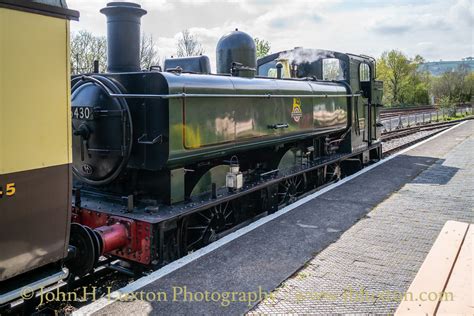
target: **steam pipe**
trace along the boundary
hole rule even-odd
[[[283,64],[280,62],[279,61],[276,65],[277,73],[277,79],[281,79],[282,77],[282,72]]]

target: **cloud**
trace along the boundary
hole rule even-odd
[[[424,30],[438,31],[443,30],[449,30],[451,27],[444,17],[435,14],[415,11],[413,12],[405,12],[409,10],[400,10],[398,11],[392,11],[390,15],[386,16],[375,21],[369,28],[372,31],[385,35],[398,35],[410,32]]]
[[[280,29],[294,27],[302,23],[306,23],[308,27],[315,23],[319,23],[324,19],[320,12],[325,10],[327,3],[322,1],[315,0],[310,2],[304,1],[295,1],[288,4],[287,2],[277,1],[270,7],[262,10],[263,14],[258,17],[255,21],[255,26],[275,28]],[[298,28],[294,28],[292,31],[297,32]]]
[[[461,23],[468,26],[472,29],[474,22],[474,6],[472,0],[460,0],[452,6],[449,10],[448,16],[450,20],[454,23]]]
[[[419,54],[428,59],[438,60],[457,59],[472,55],[472,44],[473,11],[472,0],[338,0],[334,1],[318,0],[228,0],[224,1],[210,0],[195,1],[189,0],[132,0],[140,3],[149,13],[142,18],[142,30],[156,39],[159,52],[162,58],[176,55],[176,46],[177,36],[183,29],[190,29],[201,42],[213,66],[215,62],[215,47],[220,37],[236,28],[270,42],[272,52],[288,49],[298,46],[326,49],[344,52],[361,53],[378,56],[385,50],[399,49],[411,56]],[[105,17],[97,12],[109,1],[85,0],[68,0],[69,8],[81,10],[80,23],[72,22],[71,30],[75,31],[86,29],[100,35],[105,35]]]
[[[396,35],[408,32],[413,27],[410,25],[404,25],[398,24],[400,25],[383,23],[377,24],[372,27],[372,30],[381,34],[388,35]]]

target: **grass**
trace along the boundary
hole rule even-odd
[[[449,116],[444,120],[448,121],[460,119],[470,117],[474,115],[469,114],[467,114],[463,113],[465,114],[458,113],[453,116]]]
[[[434,115],[432,117],[432,121],[434,122],[451,121],[465,118],[472,117],[474,116],[473,114],[467,113],[463,112],[465,113],[457,113],[453,115],[447,114],[447,113],[444,115],[439,115],[438,117]]]

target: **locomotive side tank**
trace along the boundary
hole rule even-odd
[[[275,145],[308,136],[332,132],[346,128],[348,124],[347,115],[348,107],[346,87],[338,83],[250,78],[223,76],[152,72],[147,74],[107,75],[93,76],[94,81],[80,79],[73,89],[72,102],[74,116],[73,127],[77,134],[83,129],[89,131],[87,135],[77,135],[74,139],[74,170],[78,176],[92,182],[111,181],[111,173],[104,173],[99,166],[112,155],[110,147],[115,143],[118,151],[121,147],[132,148],[128,163],[121,168],[137,168],[155,171],[167,167],[171,168],[192,163],[204,157],[210,159],[258,147]],[[110,104],[116,104],[118,110],[121,97],[126,99],[127,95],[136,95],[133,99],[121,100],[128,103],[125,108],[126,130],[115,117],[104,117]],[[117,93],[109,93],[99,85],[109,83],[117,86]],[[80,118],[80,111],[90,112],[94,119],[86,120]],[[106,129],[99,128],[108,121],[115,121],[116,125],[108,124]],[[119,168],[122,160],[116,159],[114,167]],[[86,140],[88,149],[82,148]],[[316,116],[316,111],[325,115]],[[124,138],[129,140],[119,145]]]

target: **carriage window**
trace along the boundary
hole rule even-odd
[[[343,68],[339,59],[333,58],[325,58],[327,59],[323,59],[323,65],[322,63],[323,73],[323,80],[344,80],[344,73]]]
[[[370,81],[370,68],[368,64],[364,63],[360,64],[360,72],[359,74],[360,82],[366,82]]]

